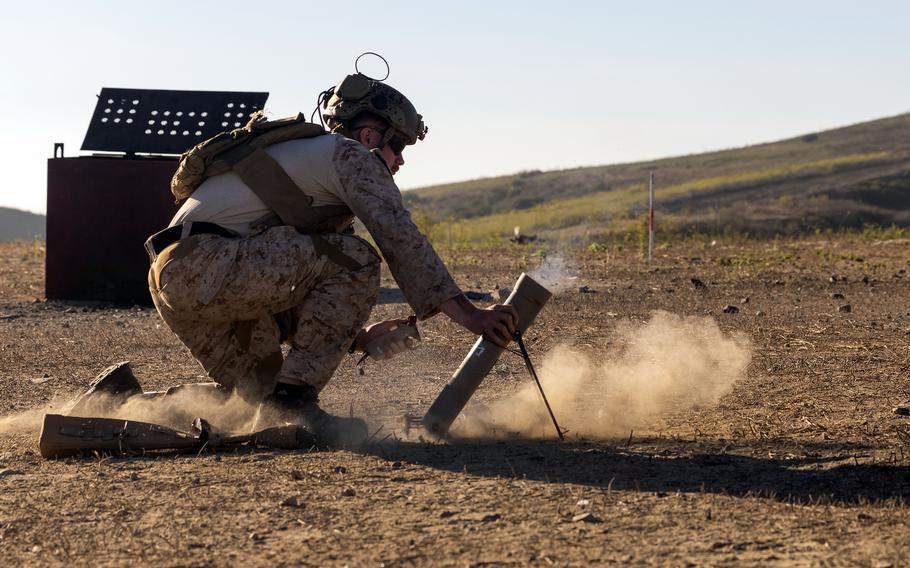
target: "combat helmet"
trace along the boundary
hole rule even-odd
[[[389,142],[396,134],[404,144],[411,145],[424,138],[428,130],[414,106],[402,93],[382,81],[389,75],[381,80],[374,79],[358,71],[354,74],[348,75],[337,85],[323,92],[320,97],[321,115],[327,127],[334,132],[344,129],[356,116],[364,112],[369,112],[386,120],[392,126],[385,134],[383,143]],[[361,55],[358,60],[366,54],[377,55],[370,52]],[[355,71],[358,64],[355,60]]]

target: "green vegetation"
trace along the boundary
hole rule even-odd
[[[893,239],[910,223],[910,114],[767,144],[647,162],[544,172],[532,171],[405,192],[405,200],[433,241],[450,247],[491,245],[512,235],[515,227],[520,227],[521,233],[588,246],[646,246],[646,181],[649,170],[656,172],[657,233],[762,236],[805,234],[821,231],[866,230],[878,234],[871,227],[895,226]]]
[[[523,232],[552,231],[579,225],[590,225],[602,228],[617,220],[622,231],[629,228],[620,221],[636,218],[636,208],[643,211],[646,193],[646,184],[639,183],[609,191],[602,191],[576,198],[558,199],[526,209],[467,219],[450,219],[434,223],[422,207],[417,207],[418,215],[431,238],[436,242],[443,236],[448,242],[461,240],[474,241],[500,238],[510,235],[517,225]],[[796,176],[807,176],[829,173],[843,167],[875,163],[888,157],[891,152],[881,151],[876,153],[856,154],[780,167],[701,179],[660,188],[659,195],[661,200],[676,196],[702,192],[733,190],[745,184],[766,183]],[[638,227],[646,240],[647,223],[642,226],[639,220]],[[786,208],[791,203],[785,199],[779,199],[780,204]]]

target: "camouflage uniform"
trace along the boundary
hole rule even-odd
[[[242,220],[262,218],[264,204],[248,195],[236,198],[238,212],[229,205],[207,208],[219,199],[218,180],[234,174],[228,173],[208,179],[176,215],[172,225],[193,221],[215,222],[241,233],[240,239],[205,234],[187,237],[165,249],[153,261],[149,275],[150,292],[161,317],[197,358],[213,380],[255,399],[272,392],[276,381],[309,384],[319,390],[325,386],[369,315],[378,291],[380,258],[371,245],[352,234],[335,232],[316,235],[354,262],[344,266],[323,253],[313,237],[285,225],[258,230],[252,221],[245,232]],[[411,306],[420,319],[434,315],[441,303],[461,292],[425,236],[418,231],[382,158],[356,142],[332,133],[315,139],[289,141],[267,149],[295,181],[318,205],[345,205],[366,225]],[[279,344],[284,334],[292,346],[284,359]],[[309,168],[297,173],[295,162],[308,162]],[[312,164],[324,163],[323,172],[313,170]],[[238,183],[226,178],[223,183]]]

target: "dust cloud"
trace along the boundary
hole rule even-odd
[[[125,400],[99,397],[78,414],[90,416],[125,419],[162,425],[187,432],[196,417],[202,417],[217,431],[224,433],[250,433],[254,426],[262,430],[275,424],[269,423],[257,422],[260,418],[256,407],[235,394],[228,394],[204,384],[179,387],[167,395],[153,396],[134,396]]]
[[[217,432],[229,434],[240,434],[251,433],[254,427],[259,430],[283,424],[278,418],[262,411],[236,395],[230,395],[204,385],[190,385],[172,390],[169,394],[134,396],[124,400],[99,393],[91,398],[79,412],[72,414],[85,417],[112,418],[151,423],[189,432],[196,417],[201,417],[207,420]],[[67,405],[65,401],[55,401],[43,407],[0,417],[0,434],[36,433],[40,430],[45,414],[71,414]]]
[[[739,334],[725,334],[711,317],[687,317],[655,311],[646,323],[622,322],[617,330],[617,349],[601,358],[563,346],[552,349],[538,369],[538,374],[555,416],[569,437],[599,439],[624,435],[669,413],[710,406],[731,390],[733,384],[744,377],[751,359],[752,347],[747,338]],[[536,386],[529,378],[529,384],[516,394],[484,407],[469,409],[455,425],[453,435],[463,438],[517,437],[530,438],[555,438],[556,433]]]
[[[54,411],[52,405],[44,408],[29,410],[4,416],[0,416],[0,435],[37,432],[40,429],[43,418],[46,413]]]
[[[554,294],[564,292],[572,288],[577,282],[577,271],[575,267],[567,261],[563,253],[549,253],[537,267],[529,273],[530,277]]]

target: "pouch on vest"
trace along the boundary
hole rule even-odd
[[[233,169],[233,162],[224,158],[229,152],[247,146],[253,149],[260,149],[277,143],[296,139],[316,137],[327,133],[320,125],[307,122],[304,116],[300,113],[295,117],[290,117],[269,121],[261,111],[254,113],[246,125],[228,132],[223,132],[198,144],[183,154],[170,184],[171,191],[178,203],[186,200],[206,178],[224,173]]]

